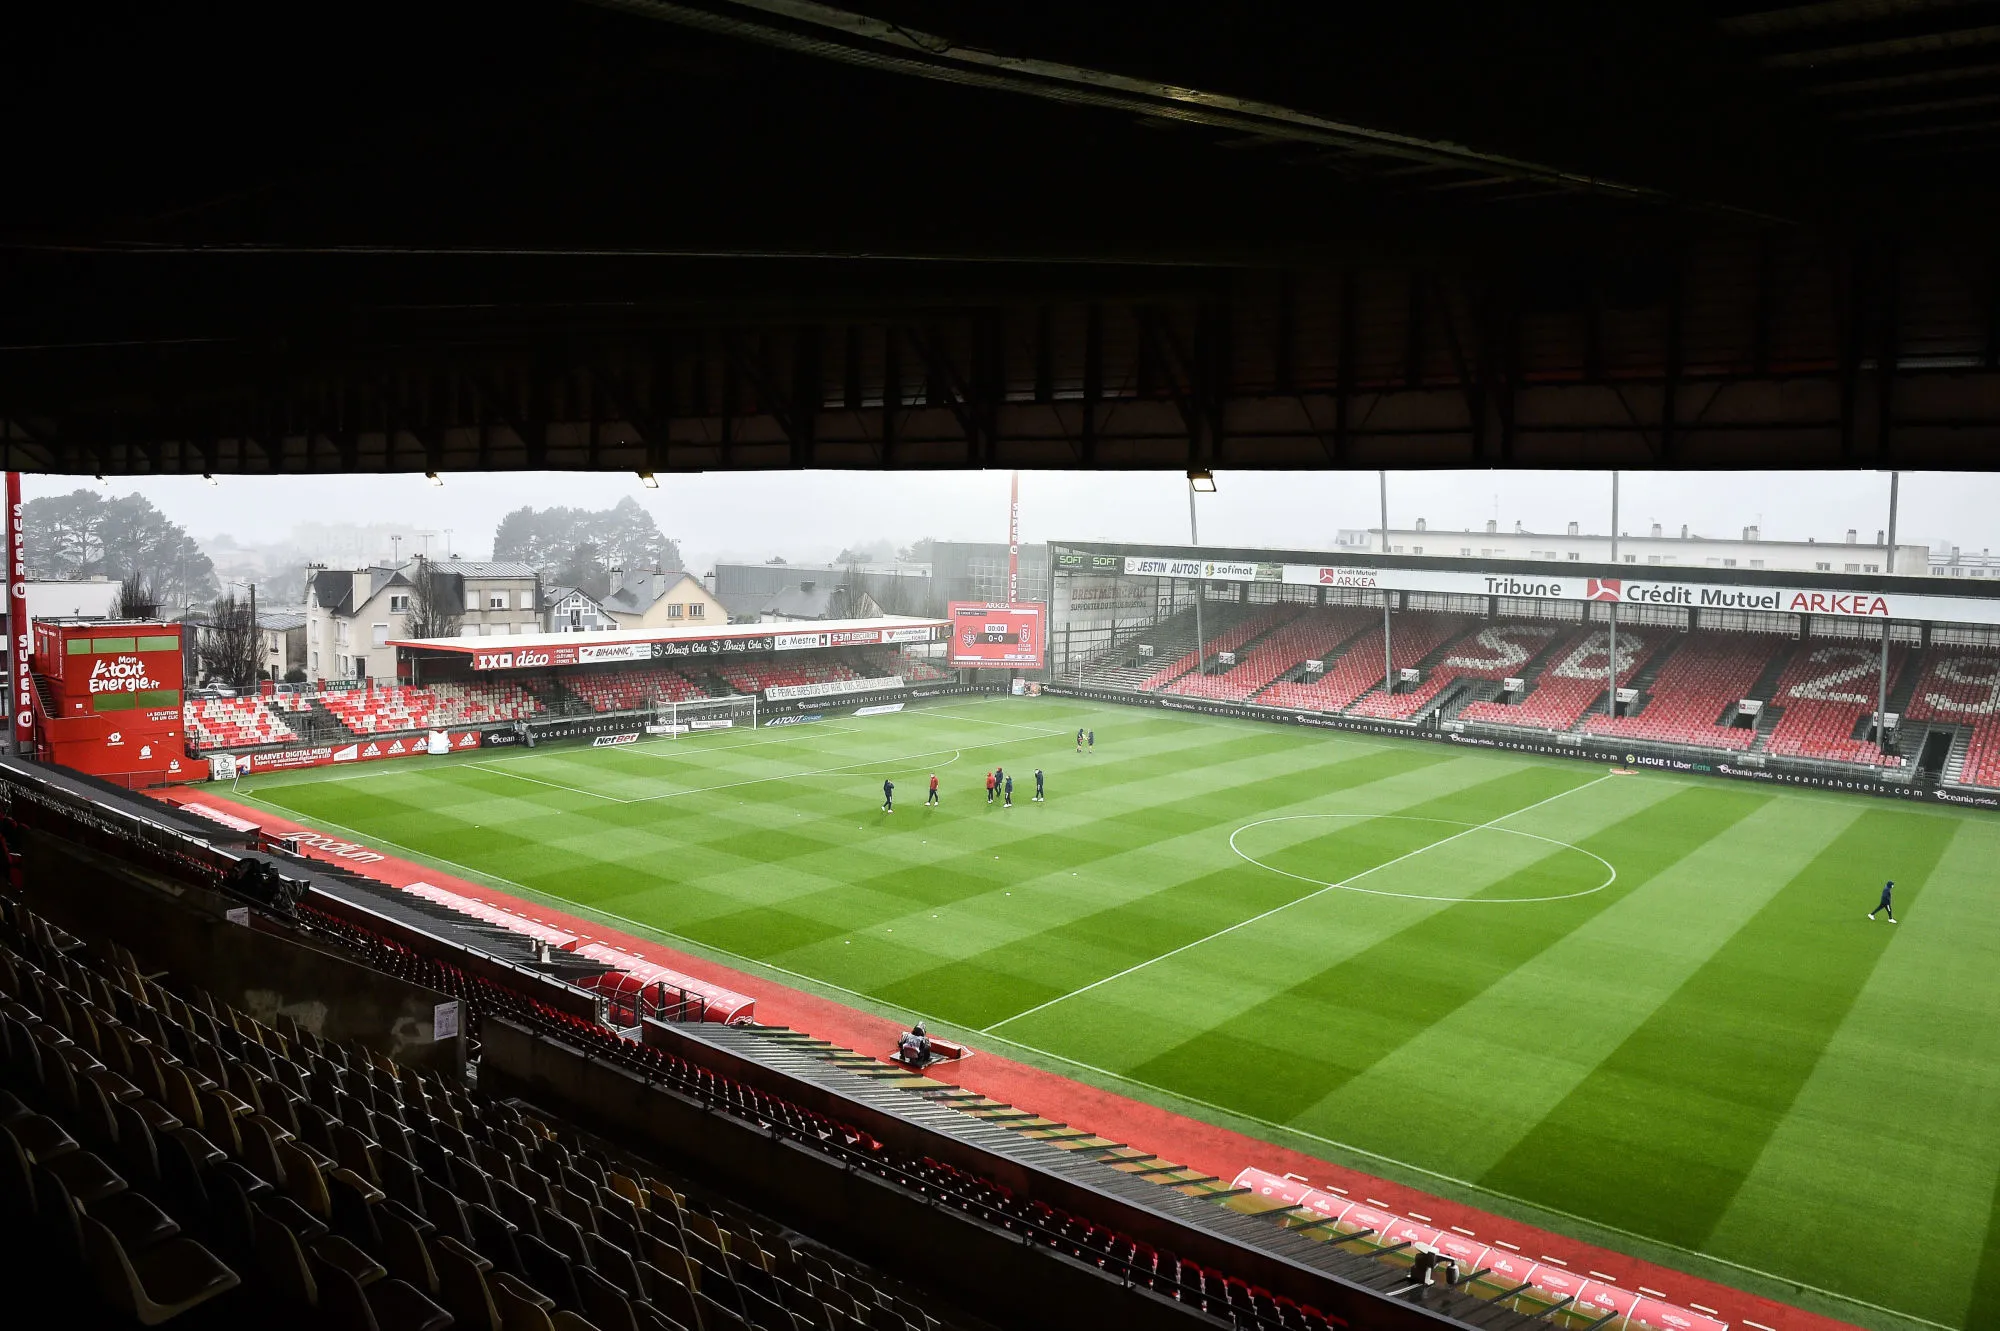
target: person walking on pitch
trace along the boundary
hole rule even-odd
[[[996,783],[996,778],[995,773],[990,771],[986,779],[986,787],[987,803],[992,804]]]
[[[1086,731],[1081,727],[1077,733],[1076,746],[1076,751],[1082,754]]]
[[[1888,920],[1892,925],[1897,922],[1893,913],[1892,900],[1892,895],[1894,884],[1893,880],[1889,880],[1884,884],[1878,906],[1867,915],[1871,922],[1879,911],[1887,914]]]
[[[1094,754],[1094,730],[1087,731],[1087,747],[1089,751]]]
[[[883,787],[884,800],[882,811],[886,813],[893,812],[893,796],[894,784],[892,780],[884,778]]]
[[[936,773],[931,773],[929,779],[927,805],[939,805],[939,783]]]
[[[1013,780],[1011,776],[1005,779],[1004,784],[1004,807],[1011,808],[1011,799],[1013,787]]]
[[[1044,773],[1042,769],[1038,768],[1034,772],[1035,792],[1033,799],[1036,803],[1045,801],[1044,778]]]

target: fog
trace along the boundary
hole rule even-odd
[[[27,498],[92,487],[110,496],[138,491],[212,551],[225,536],[239,545],[299,545],[294,529],[310,524],[387,528],[403,536],[400,551],[487,557],[501,516],[524,505],[608,508],[629,494],[648,508],[697,574],[723,560],[826,560],[846,546],[888,541],[900,547],[920,538],[1000,541],[1006,538],[1009,472],[957,472],[793,472],[662,475],[659,490],[644,489],[632,473],[447,474],[438,487],[417,476],[152,478],[24,477]],[[1839,540],[1852,527],[1867,541],[1887,525],[1888,475],[1876,472],[1622,472],[1621,528],[1642,533],[1652,521],[1716,537],[1756,524],[1768,539]],[[1408,526],[1421,516],[1435,532],[1478,527],[1496,516],[1503,527],[1560,532],[1572,520],[1591,533],[1609,527],[1610,479],[1606,472],[1434,471],[1388,473],[1391,525]],[[1377,472],[1232,472],[1216,473],[1216,492],[1197,498],[1202,544],[1313,549],[1329,546],[1337,529],[1373,526],[1378,514]],[[1020,475],[1022,539],[1094,539],[1139,542],[1188,539],[1186,480],[1178,473],[1026,472]],[[1902,478],[1899,540],[1956,543],[1970,552],[2000,544],[2000,478],[1983,474],[1909,473]]]

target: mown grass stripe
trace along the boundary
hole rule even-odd
[[[1442,906],[1377,942],[1210,1028],[1132,1070],[1141,1080],[1190,1088],[1191,1095],[1240,1105],[1257,1116],[1287,1122],[1469,1002],[1768,801],[1759,791],[1694,788],[1640,810],[1578,843],[1614,861],[1620,871],[1611,888],[1591,895],[1519,908],[1502,921],[1481,905]],[[1576,853],[1552,849],[1530,866],[1483,888],[1481,895],[1503,895]]]
[[[746,911],[689,923],[687,931],[709,944],[753,956],[772,958],[887,921],[917,906],[950,905],[1009,887],[1039,873],[1041,861],[1023,864],[1005,854],[996,861],[989,843],[952,858],[856,878],[790,903],[782,911]],[[1221,825],[1240,817],[1240,808],[1281,797],[1305,778],[1324,790],[1345,789],[1404,774],[1441,760],[1441,755],[1397,752],[1336,759],[1304,773],[1293,771],[1178,801],[1166,813],[1175,836]],[[1104,836],[1094,844],[1072,845],[1079,858],[1067,862],[1081,866],[1128,851],[1159,831],[1152,816],[1103,820]],[[916,993],[927,987],[918,982],[903,992]],[[1025,839],[1031,834],[1024,827],[1017,835]]]
[[[1862,917],[1882,879],[1894,877],[1906,910],[1913,908],[1957,824],[1913,811],[1872,808],[1848,826],[1520,1143],[1480,1179],[1481,1184],[1695,1249],[1705,1242],[1859,993],[1889,941],[1888,925],[1869,925]]]

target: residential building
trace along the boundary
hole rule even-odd
[[[293,668],[306,669],[309,657],[306,648],[308,615],[305,607],[259,607],[256,618],[258,633],[257,660],[260,677],[281,682]],[[184,670],[191,681],[204,674],[201,663],[210,656],[215,630],[212,610],[208,605],[189,607],[172,617],[183,625]]]
[[[304,607],[260,608],[257,615],[261,667],[271,679],[282,681],[293,668],[305,669],[306,611]]]
[[[1655,522],[1645,534],[1622,533],[1618,539],[1616,563],[1647,568],[1734,568],[1781,571],[1880,574],[1890,571],[1885,533],[1877,532],[1873,543],[1863,543],[1853,528],[1838,542],[1767,540],[1756,526],[1743,528],[1737,539],[1695,535],[1683,524],[1677,537]],[[1438,557],[1602,564],[1613,562],[1609,535],[1583,533],[1573,521],[1562,534],[1529,531],[1517,521],[1512,531],[1503,531],[1490,519],[1481,531],[1433,529],[1421,518],[1412,529],[1389,529],[1389,553]],[[1898,542],[1894,551],[1894,573],[1919,574],[1931,571],[1932,555],[1927,544]],[[1381,528],[1340,530],[1334,548],[1345,553],[1379,553],[1382,549]]]
[[[723,604],[697,579],[683,570],[613,569],[613,589],[600,604],[615,622],[615,627],[627,629],[672,627],[707,624],[724,627],[731,619]]]
[[[309,578],[305,631],[306,670],[311,678],[346,680],[392,676],[395,653],[386,643],[407,636],[417,559],[395,567],[377,565],[354,570],[313,569]],[[510,562],[439,560],[430,565],[444,583],[440,589],[448,611],[459,618],[459,636],[505,636],[542,632],[539,575],[531,565]]]
[[[2000,578],[2000,555],[1996,555],[1989,549],[1967,551],[1956,545],[1932,546],[1929,561],[1929,572],[1935,576],[1983,578]]]
[[[618,627],[617,621],[601,601],[578,588],[556,587],[550,589],[545,598],[548,608],[545,630],[551,632],[587,632],[608,630]]]

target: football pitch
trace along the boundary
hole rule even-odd
[[[239,796],[481,882],[565,905],[895,1018],[922,1017],[980,1047],[1457,1199],[1874,1327],[2000,1327],[2000,817],[1926,805],[1648,772],[1194,715],[1046,699],[957,700],[894,714],[595,748],[575,744],[246,778]],[[998,763],[1017,778],[1012,809],[986,803],[983,776]],[[1865,919],[1885,879],[1895,879],[1897,925]],[[1034,768],[1047,771],[1048,802],[1031,802]],[[1075,752],[1077,728],[1095,729],[1095,753]],[[943,785],[939,808],[923,804],[931,771]],[[896,781],[894,813],[881,812],[883,777]]]

